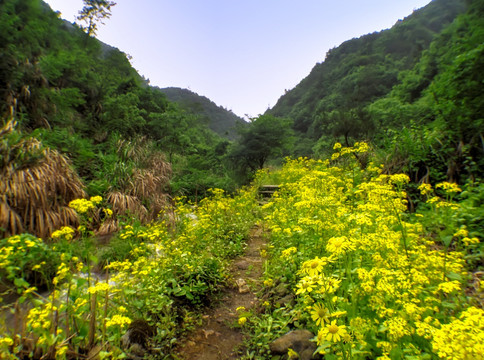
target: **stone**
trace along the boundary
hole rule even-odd
[[[145,320],[138,319],[133,321],[128,328],[127,332],[120,339],[122,347],[126,350],[129,355],[131,359],[142,359],[147,352],[148,342],[150,337],[154,335],[154,328],[148,324]]]
[[[244,260],[241,260],[237,262],[236,261],[235,265],[238,269],[243,270],[247,270],[249,268],[250,264],[248,261]]]
[[[317,344],[310,340],[315,337],[310,331],[306,330],[295,330],[288,333],[277,339],[270,344],[270,348],[271,352],[275,355],[283,355],[287,354],[289,349],[291,349],[296,352],[299,356],[299,360],[308,360],[321,359],[320,354],[313,355],[317,348]]]
[[[244,279],[240,278],[241,279],[236,280],[236,283],[238,287],[239,293],[243,294],[246,293],[250,292],[250,290],[247,284]]]

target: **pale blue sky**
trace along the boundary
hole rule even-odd
[[[196,0],[116,0],[117,4],[112,10],[112,17],[99,27],[98,38],[132,56],[132,65],[154,85],[161,87],[175,86],[189,89],[240,115],[256,116],[273,106],[286,89],[291,89],[307,76],[315,64],[323,61],[328,50],[352,38],[391,27],[396,22],[429,3],[428,0]],[[45,0],[55,10],[61,12],[63,18],[72,22],[83,5],[82,0]]]

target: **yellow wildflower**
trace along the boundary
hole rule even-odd
[[[93,196],[95,197],[91,197],[90,200],[93,204],[97,205],[103,201],[101,200],[103,200],[101,196]]]
[[[339,255],[347,251],[350,251],[355,250],[355,246],[346,236],[343,236],[339,237],[334,237],[328,240],[326,247],[327,250],[335,255]]]
[[[319,346],[324,340],[332,342],[339,342],[347,336],[347,333],[345,325],[337,325],[336,320],[334,320],[329,324],[327,325],[318,332],[317,340]]]
[[[455,193],[460,192],[462,191],[456,183],[443,182],[438,184],[434,187],[438,188],[442,188],[446,193]]]
[[[324,325],[325,322],[329,322],[328,315],[329,317],[329,312],[327,308],[324,305],[320,304],[315,304],[312,308],[311,315],[312,319],[316,322],[316,325]]]
[[[315,258],[307,261],[303,263],[302,270],[304,272],[311,276],[319,275],[319,274],[322,270],[324,265],[328,264],[328,260],[327,258],[323,258],[319,259],[318,257]]]
[[[268,287],[272,287],[273,285],[273,279],[267,279],[265,280],[264,281],[264,286]]]
[[[286,258],[293,254],[295,254],[297,252],[297,248],[295,247],[291,247],[289,248],[288,248],[282,251],[282,257],[286,257]]]
[[[304,293],[313,291],[314,287],[314,285],[312,281],[308,280],[308,278],[303,278],[301,281],[300,280],[296,286],[297,288],[296,294],[304,294]]]
[[[454,280],[454,281],[440,283],[438,286],[438,290],[434,292],[437,293],[438,291],[442,291],[444,293],[449,294],[455,291],[459,291],[461,289],[461,285],[458,281]]]
[[[70,227],[69,226],[65,226],[60,229],[55,231],[51,234],[51,238],[54,239],[64,238],[67,240],[71,240],[75,231]]]
[[[96,207],[94,203],[93,202],[86,199],[74,199],[76,200],[72,200],[69,204],[69,207],[74,209],[74,210],[80,214],[82,214],[86,213],[90,210],[95,208]]]
[[[105,323],[107,328],[115,326],[118,326],[123,327],[130,324],[131,323],[131,319],[125,316],[116,314],[118,315],[115,315]]]
[[[454,319],[451,323],[444,325],[439,329],[435,330],[432,343],[433,349],[436,351],[440,358],[447,359],[463,360],[480,359],[484,358],[484,310],[474,307],[470,307],[460,315],[458,319]]]
[[[289,360],[295,359],[299,359],[299,354],[291,348],[288,348],[288,353],[287,353]]]

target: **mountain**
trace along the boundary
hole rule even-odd
[[[356,141],[370,141],[388,173],[405,172],[416,182],[471,181],[484,177],[484,118],[484,99],[482,95],[484,80],[484,0],[435,0],[398,22],[390,29],[349,40],[328,52],[324,61],[315,65],[310,74],[294,88],[281,97],[268,114],[292,119],[298,139],[292,156],[322,156],[331,153],[335,141],[348,145]]]
[[[206,97],[198,94],[189,90],[175,87],[169,87],[167,88],[161,88],[160,91],[165,94],[168,100],[178,103],[182,109],[191,113],[199,116],[203,122],[207,124],[209,128],[222,137],[232,140],[237,138],[236,126],[243,126],[247,124],[244,120],[236,115],[231,111],[217,105],[212,101]]]
[[[434,0],[432,3],[399,21],[390,29],[349,40],[328,52],[323,62],[316,64],[308,76],[301,81],[297,86],[283,95],[268,113],[275,116],[288,117],[294,120],[294,129],[316,139],[324,133],[331,132],[339,121],[336,112],[360,111],[364,106],[385,95],[397,84],[401,72],[410,69],[416,64],[424,50],[428,48],[434,38],[461,13],[466,10],[466,0]]]

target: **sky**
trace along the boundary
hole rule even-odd
[[[131,62],[135,69],[156,87],[179,87],[189,89],[242,117],[256,117],[272,107],[286,90],[292,89],[307,76],[316,63],[323,62],[327,51],[350,39],[388,28],[414,11],[428,4],[429,0],[216,0],[115,0],[117,4],[112,9],[112,16],[99,25],[97,38],[131,56]],[[73,22],[83,6],[82,0],[44,0],[56,11],[60,11],[62,18]]]

